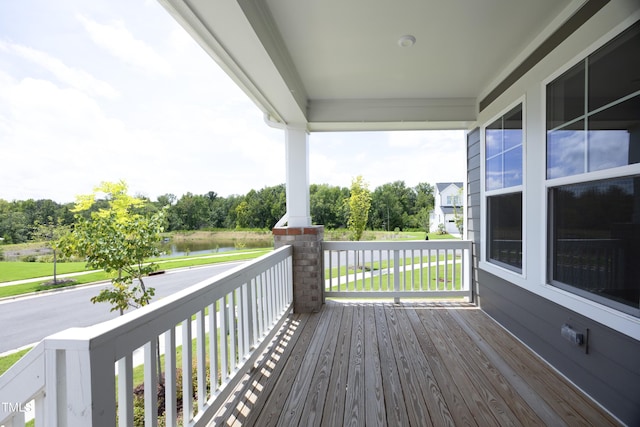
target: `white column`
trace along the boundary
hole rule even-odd
[[[286,152],[286,202],[289,227],[302,227],[311,225],[309,187],[309,144],[307,130],[287,127],[285,130]]]

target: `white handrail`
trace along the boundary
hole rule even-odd
[[[392,298],[397,302],[399,298],[450,297],[465,297],[470,301],[472,297],[471,274],[471,260],[472,242],[464,240],[429,240],[431,241],[365,242],[332,241],[323,243],[325,274],[325,297],[371,298]]]
[[[174,426],[177,422],[176,397],[182,391],[183,422],[185,426],[205,425],[241,378],[241,373],[256,359],[291,309],[293,297],[292,280],[292,247],[286,246],[246,264],[192,286],[166,298],[112,320],[87,328],[72,328],[46,338],[0,378],[0,402],[6,399],[24,404],[36,398],[36,421],[45,425],[91,426],[116,425],[116,406],[119,426],[132,425],[134,414],[133,371],[136,365],[134,352],[143,347],[145,425],[157,426],[156,388],[159,380],[156,369],[159,342],[166,374],[164,380],[167,426]],[[0,404],[0,425],[22,425],[25,421],[13,406],[4,411]],[[179,351],[182,356],[182,389],[179,388],[177,358]],[[198,390],[194,397],[191,378],[193,368]],[[211,379],[209,389],[206,382],[207,371]],[[19,387],[24,387],[24,392],[14,393]],[[119,389],[116,396],[116,376]]]

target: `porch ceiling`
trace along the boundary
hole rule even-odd
[[[159,0],[254,101],[272,122],[304,127],[309,130],[354,130],[468,128],[476,119],[479,100],[489,92],[554,30],[583,4],[586,0],[473,0],[398,0],[394,1],[344,0],[303,1],[295,0]],[[413,35],[417,42],[411,47],[400,47],[398,41],[403,35]]]

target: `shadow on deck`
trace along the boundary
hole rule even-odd
[[[291,315],[268,350],[235,390],[229,401],[214,418],[215,425],[329,425],[387,425],[391,426],[466,425],[618,425],[614,419],[476,307],[465,303],[346,303],[329,301],[319,313]]]

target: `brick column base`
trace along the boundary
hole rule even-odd
[[[287,245],[293,245],[293,294],[294,312],[300,313],[307,312],[318,312],[324,302],[323,272],[324,267],[322,245],[324,234],[324,226],[309,226],[305,227],[285,227],[273,229],[274,245],[275,249]]]

